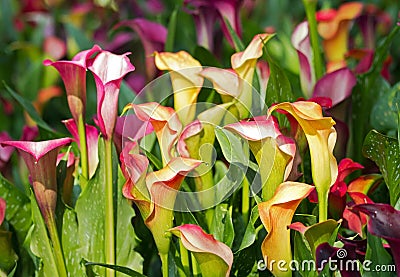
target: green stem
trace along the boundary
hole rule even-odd
[[[81,163],[82,175],[85,179],[89,180],[89,175],[88,164],[89,166],[88,157],[87,143],[86,136],[86,131],[85,124],[82,113],[79,117],[78,126],[78,132],[80,145]]]
[[[215,195],[212,195],[206,194],[207,197],[203,197],[199,199],[200,203],[202,207],[207,209],[205,213],[206,220],[209,230],[211,227],[213,222],[214,216],[214,208],[210,208],[215,206]],[[208,171],[208,172],[204,174],[199,177],[194,178],[195,182],[196,191],[199,191],[197,192],[208,190],[214,186],[214,181],[212,173],[212,171]]]
[[[164,277],[168,277],[169,274],[168,269],[168,253],[165,253],[161,254],[160,252],[160,256],[162,264],[162,276]]]
[[[112,162],[112,140],[111,138],[105,141],[105,177],[106,181],[105,186],[106,199],[105,204],[105,253],[106,263],[113,265],[115,264],[115,245],[114,222],[114,208],[113,185]],[[108,277],[115,276],[114,270],[110,269],[106,269],[106,276]]]
[[[328,193],[325,191],[321,191],[321,189],[319,193],[317,190],[318,196],[318,200],[319,218],[319,222],[322,222],[327,220],[328,218]]]
[[[247,223],[249,218],[250,202],[250,196],[249,198],[250,190],[250,185],[245,175],[242,184],[242,214],[244,222]]]
[[[200,276],[201,272],[200,268],[197,262],[197,261],[194,256],[192,252],[191,254],[192,266],[192,272],[194,277]]]
[[[47,226],[52,243],[54,251],[56,262],[58,272],[60,277],[66,277],[68,276],[64,260],[62,247],[61,246],[57,230],[56,223],[54,217],[54,216],[51,212],[47,213],[49,214],[47,222]]]
[[[184,271],[187,276],[190,276],[190,263],[188,250],[185,248],[181,240],[179,240],[180,253],[180,257]]]
[[[322,59],[318,33],[317,28],[316,14],[317,0],[303,0],[303,5],[304,3],[307,18],[309,26],[310,41],[313,54],[314,69],[315,75],[316,80],[319,80],[323,75],[323,63]]]

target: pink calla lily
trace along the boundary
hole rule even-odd
[[[331,72],[346,66],[345,55],[348,50],[348,36],[352,21],[360,15],[363,8],[363,4],[358,2],[349,2],[341,5],[337,11],[330,10],[326,11],[323,10],[318,12],[317,16],[317,20],[319,20],[318,29],[319,34],[322,36],[323,40],[322,44],[324,48],[326,58],[328,63],[327,66],[327,72]]]
[[[154,59],[153,54],[155,51],[159,52],[164,50],[164,46],[167,38],[167,29],[162,25],[158,23],[149,21],[149,20],[142,18],[136,18],[132,20],[126,20],[119,23],[115,28],[123,26],[129,27],[135,31],[139,36],[144,48],[145,54],[146,73],[148,81],[152,80],[157,74],[157,69],[154,64]]]
[[[168,163],[174,155],[173,154],[173,148],[182,129],[182,125],[175,110],[169,107],[165,107],[155,102],[149,102],[151,103],[139,104],[138,105],[132,104],[130,105],[134,110],[137,117],[144,122],[148,122],[152,125],[157,137],[162,152],[162,156],[164,164]]]
[[[54,216],[56,206],[57,196],[56,162],[59,150],[64,146],[71,143],[72,139],[68,138],[62,138],[46,141],[35,142],[29,141],[9,141],[1,142],[2,146],[12,146],[16,148],[24,160],[29,171],[36,199],[42,214],[46,222],[49,218]]]
[[[12,155],[15,149],[11,146],[4,146],[0,145],[0,169],[1,171],[11,158]],[[0,143],[4,141],[8,141],[12,140],[12,139],[7,132],[0,132]]]
[[[193,253],[200,267],[203,276],[209,276],[210,273],[213,276],[229,276],[233,262],[233,255],[232,251],[228,246],[221,242],[216,240],[213,236],[204,232],[200,226],[192,224],[186,224],[170,229],[172,233],[180,238],[185,248]]]
[[[286,227],[290,225],[296,209],[302,200],[308,196],[314,188],[314,187],[307,184],[294,182],[284,182],[278,186],[273,197],[267,201],[258,204],[258,207],[261,220],[268,233],[262,244],[262,252],[268,268],[276,276],[292,276],[290,268],[287,268],[292,259],[292,255],[290,241],[290,230]],[[282,260],[286,261],[286,270],[282,271],[278,270],[278,268],[274,266],[270,268],[271,263],[267,262],[272,260],[278,261]]]
[[[130,72],[134,71],[135,67],[131,64],[127,55],[131,53],[126,53],[122,55],[117,55],[107,51],[102,51],[93,59],[89,60],[89,64],[88,68],[93,74],[97,89],[97,120],[100,130],[106,139],[108,140],[112,138],[116,122],[118,109],[118,101],[119,91],[123,77]]]
[[[266,116],[259,116],[261,117],[256,117],[251,121],[242,121],[230,124],[224,127],[225,128],[238,134],[245,139],[248,140],[250,148],[254,155],[260,168],[262,186],[266,186],[263,190],[263,199],[267,200],[271,198],[273,195],[277,186],[287,179],[292,169],[296,148],[295,142],[290,138],[283,136],[279,129],[277,121],[275,117],[271,116],[267,118]]]
[[[329,190],[336,180],[338,172],[338,168],[336,160],[333,155],[333,151],[336,140],[336,131],[333,126],[335,123],[331,117],[323,117],[321,106],[314,102],[299,101],[292,103],[284,102],[273,106],[268,110],[268,114],[271,114],[274,110],[281,109],[289,113],[298,123],[301,127],[306,137],[310,151],[312,177],[318,193],[320,212],[320,221],[325,221],[327,218],[327,213],[328,209],[327,204]]]
[[[68,104],[72,115],[77,125],[80,117],[85,118],[86,102],[86,80],[87,60],[94,54],[102,50],[99,46],[95,45],[92,49],[83,51],[79,53],[73,57],[72,61],[66,61],[64,60],[53,62],[50,60],[46,60],[42,63],[47,66],[53,66],[59,72],[64,83],[67,95]]]
[[[98,141],[99,133],[96,127],[85,124],[86,132],[86,140],[88,148],[88,156],[89,174],[89,178],[92,178],[96,170],[99,163],[98,152]],[[66,127],[73,137],[77,143],[80,148],[81,146],[78,131],[77,125],[73,119],[69,119],[63,121]]]

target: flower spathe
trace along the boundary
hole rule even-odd
[[[180,51],[176,53],[164,52],[159,53],[155,51],[155,61],[156,65],[159,70],[168,70],[170,75],[174,94],[174,107],[182,123],[186,125],[194,119],[196,107],[195,106],[196,101],[203,84],[203,78],[199,74],[202,70],[200,62],[193,58],[190,54],[185,51]]]
[[[285,182],[279,185],[274,195],[270,200],[258,204],[258,208],[261,220],[268,233],[262,244],[262,252],[264,259],[268,258],[268,261],[275,260],[277,261],[282,260],[286,261],[286,271],[281,271],[275,266],[268,269],[276,276],[292,276],[291,270],[287,267],[292,259],[292,256],[290,242],[290,230],[287,228],[291,223],[294,213],[301,201],[309,195],[314,188],[314,187],[307,184],[294,182]],[[272,264],[267,262],[267,267]]]
[[[0,196],[0,227],[3,222],[5,217],[6,207],[6,201],[2,198]]]
[[[93,59],[89,60],[89,64],[88,68],[93,74],[95,80],[97,91],[97,121],[101,132],[107,140],[111,139],[113,134],[118,113],[118,99],[122,78],[127,74],[135,70],[135,68],[131,63],[127,56],[131,53],[126,53],[122,55],[117,55],[107,51],[102,51]]]
[[[337,11],[331,10],[324,11],[324,10],[318,12],[317,17],[319,22],[318,27],[318,31],[323,39],[322,43],[327,61],[327,72],[331,72],[346,66],[345,55],[348,50],[348,36],[352,21],[361,14],[363,4],[358,2],[349,2],[341,5]]]
[[[85,114],[86,106],[86,80],[87,60],[94,54],[102,50],[99,46],[95,45],[89,50],[82,51],[75,55],[71,61],[64,60],[52,62],[51,60],[46,60],[42,63],[47,66],[52,66],[57,69],[64,83],[67,95],[68,104],[72,115],[74,119],[77,124],[80,116],[84,118]]]
[[[336,160],[333,154],[333,150],[336,142],[336,131],[334,127],[335,121],[330,117],[324,117],[322,113],[322,107],[316,103],[305,101],[299,101],[292,103],[286,102],[280,103],[269,108],[268,114],[271,114],[274,110],[281,109],[292,115],[301,127],[307,139],[310,152],[312,177],[318,193],[319,203],[321,209],[320,220],[323,221],[327,219],[327,203],[329,190],[336,180],[338,172],[338,168]]]
[[[64,146],[71,143],[72,139],[68,138],[61,138],[52,140],[36,142],[28,141],[7,141],[0,143],[4,146],[7,145],[15,147],[26,163],[31,178],[35,196],[42,214],[47,223],[49,216],[53,216],[55,211],[57,198],[57,190],[56,167],[57,156],[60,149]]]
[[[204,232],[200,226],[192,224],[186,224],[170,229],[173,234],[180,238],[185,248],[193,253],[201,269],[203,276],[210,276],[206,274],[211,274],[214,276],[229,276],[233,262],[233,254],[231,249],[223,243],[217,240],[211,235]]]

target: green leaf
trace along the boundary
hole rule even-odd
[[[222,242],[231,247],[234,239],[234,231],[232,219],[228,205],[229,204],[220,204],[215,207],[214,212],[214,217],[213,224],[210,229],[211,234],[213,234],[215,239]]]
[[[371,261],[371,264],[368,266],[371,271],[364,271],[362,276],[371,277],[380,276],[378,277],[394,276],[390,272],[386,272],[382,271],[378,272],[373,270],[377,267],[375,266],[389,265],[393,265],[392,257],[385,249],[382,244],[381,238],[371,235],[368,231],[367,236],[367,249],[365,259]]]
[[[55,258],[53,249],[49,238],[47,234],[47,230],[42,216],[33,193],[31,195],[32,219],[34,223],[34,227],[31,236],[31,242],[30,246],[32,253],[41,259],[41,265],[39,269],[39,276],[58,276],[58,271]]]
[[[73,55],[77,52],[81,51],[82,50],[89,49],[93,46],[93,42],[90,40],[88,38],[84,32],[73,25],[69,23],[65,23],[64,25],[66,33],[67,33],[68,41],[68,47],[67,47],[69,51],[68,54],[72,56]]]
[[[236,52],[240,52],[244,50],[245,48],[244,44],[243,43],[236,33],[228,20],[224,17],[224,21],[228,29],[228,31],[233,41],[235,49]]]
[[[370,131],[365,139],[364,144],[362,150],[364,155],[368,158],[375,162],[378,166],[382,174],[389,191],[390,197],[390,202],[393,207],[396,204],[400,196],[400,151],[397,139],[385,136],[381,134],[374,130]]]
[[[266,97],[266,102],[267,106],[271,106],[274,103],[278,103],[287,101],[292,102],[294,99],[290,82],[286,74],[282,68],[278,64],[268,53],[268,49],[267,45],[264,45],[267,55],[267,59],[270,69],[270,75],[267,86]]]
[[[373,107],[371,113],[370,119],[372,127],[377,130],[381,132],[396,131],[398,128],[398,116],[399,114],[398,107],[400,107],[400,100],[398,97],[400,94],[400,83],[395,84],[390,90],[382,95],[377,101]]]
[[[22,107],[37,124],[40,127],[51,133],[55,133],[53,129],[44,121],[43,120],[36,111],[31,102],[27,100],[14,91],[4,82],[3,83],[6,89],[10,94]]]
[[[124,197],[121,192],[125,181],[125,179],[120,169],[118,171],[118,179],[117,202],[117,211],[116,246],[116,264],[133,269],[138,272],[142,271],[143,258],[134,250],[139,242],[134,229],[131,222],[135,216],[135,212],[131,205],[130,201]]]
[[[146,277],[146,276],[129,268],[121,266],[105,264],[103,263],[85,262],[86,267],[101,266],[99,267],[109,268],[121,273],[124,273],[120,276],[124,276],[127,275],[133,277]]]
[[[13,227],[16,233],[19,243],[22,245],[32,225],[32,217],[30,199],[15,186],[8,181],[0,174],[0,197],[6,201],[6,219]]]
[[[81,263],[82,256],[80,251],[81,245],[77,239],[78,235],[78,224],[76,214],[74,211],[67,207],[66,207],[64,211],[63,219],[62,236],[62,242],[65,262],[68,272],[71,276],[86,276],[86,272],[85,269]]]
[[[176,31],[177,22],[177,18],[179,7],[176,7],[172,13],[170,17],[170,19],[168,25],[167,39],[165,45],[165,49],[163,49],[167,52],[173,52],[174,48],[175,35]]]
[[[1,251],[0,260],[0,274],[1,276],[1,271],[7,272],[7,273],[11,272],[13,268],[15,268],[18,257],[14,251],[12,244],[12,233],[8,231],[2,230],[0,230],[0,247]]]
[[[318,273],[313,270],[312,265],[308,262],[314,261],[313,254],[308,243],[308,242],[304,236],[304,235],[299,232],[294,232],[294,259],[301,265],[305,264],[305,267],[301,266],[299,267],[300,273],[302,276],[307,277],[311,277],[318,276]],[[309,269],[306,267],[310,264],[310,270],[306,270]]]
[[[194,52],[193,57],[199,61],[201,65],[205,66],[209,66],[221,68],[222,66],[221,64],[213,54],[207,49],[201,46],[196,46],[196,49],[195,47]]]
[[[252,208],[250,219],[247,226],[241,243],[239,248],[236,252],[242,251],[244,249],[251,246],[255,241],[256,240],[257,232],[254,226],[254,225],[259,217],[259,213],[258,206],[256,206]]]
[[[328,220],[315,224],[311,226],[305,231],[304,236],[307,240],[309,244],[311,251],[315,257],[315,252],[318,245],[325,242],[329,242],[331,239],[332,235],[337,229],[338,225],[337,221],[336,221],[332,219],[328,219]]]

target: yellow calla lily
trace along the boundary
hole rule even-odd
[[[333,185],[337,177],[338,171],[337,162],[333,154],[333,149],[336,142],[336,131],[333,126],[336,122],[330,117],[324,117],[322,113],[322,109],[320,105],[316,103],[307,101],[299,101],[293,103],[285,102],[272,106],[268,111],[269,116],[274,110],[280,109],[285,110],[295,118],[304,132],[309,145],[311,162],[312,177],[317,190],[319,202],[319,221],[325,221],[327,218],[327,203],[330,186]]]
[[[252,99],[252,84],[254,72],[256,68],[256,64],[258,59],[262,56],[263,52],[263,46],[274,34],[257,34],[252,40],[245,50],[241,52],[236,53],[231,56],[231,63],[232,67],[242,81],[240,83],[241,86],[239,91],[241,91],[238,97],[239,103],[244,106],[239,108],[240,114],[241,119],[247,118],[251,109]]]
[[[352,20],[359,16],[363,8],[363,4],[358,2],[350,2],[342,5],[337,11],[331,15],[329,20],[320,20],[318,27],[318,31],[323,39],[323,46],[326,58],[328,62],[327,67],[327,72],[329,73],[341,68],[346,67],[345,55],[348,50],[348,42],[349,32]],[[320,11],[319,13],[324,13],[324,11]],[[332,13],[331,9],[328,13]]]
[[[197,102],[197,97],[201,89],[203,82],[203,78],[199,74],[202,70],[201,64],[188,53],[184,51],[181,51],[176,53],[164,52],[155,52],[155,64],[159,70],[168,70],[170,74],[172,85],[174,92],[174,107],[178,114],[184,126],[193,121],[195,117],[195,112],[196,108],[193,104]]]
[[[285,182],[279,185],[274,195],[270,200],[258,204],[258,207],[261,220],[268,233],[262,244],[262,253],[268,269],[276,276],[292,276],[289,264],[292,259],[290,240],[290,231],[287,227],[291,223],[294,213],[301,201],[309,195],[314,188],[313,186],[307,184],[294,182]],[[281,261],[287,262],[283,265]],[[276,263],[280,263],[279,267]]]

